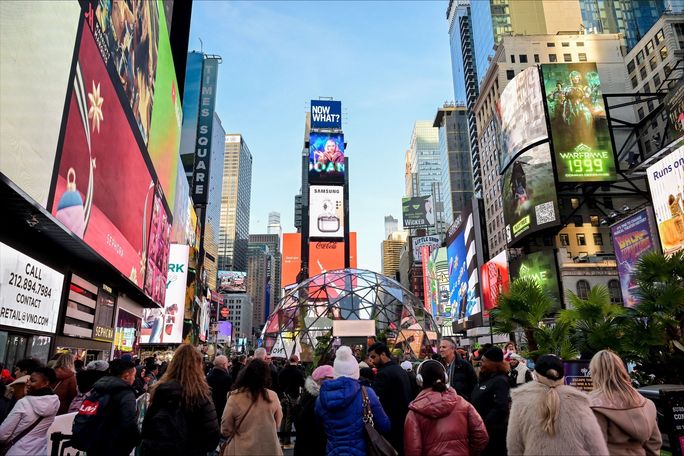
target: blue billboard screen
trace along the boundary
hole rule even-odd
[[[341,129],[341,101],[325,100],[311,100],[311,129]]]

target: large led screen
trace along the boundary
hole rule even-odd
[[[671,143],[684,135],[684,79],[680,78],[679,82],[671,87],[667,95],[663,101],[665,111],[668,117],[668,138]]]
[[[282,287],[293,284],[297,282],[297,277],[302,267],[301,260],[301,233],[283,233],[282,261],[281,280]]]
[[[311,106],[310,117],[311,129],[341,129],[341,102],[332,100],[311,100]]]
[[[309,140],[309,178],[310,182],[344,182],[345,171],[344,156],[344,136],[341,134],[331,134],[315,133],[311,132]]]
[[[521,72],[507,84],[501,95],[499,103],[499,110],[501,125],[501,141],[499,162],[501,170],[505,169],[514,157],[527,146],[544,139],[548,137],[544,107],[543,96],[539,74],[537,67],[530,67]]]
[[[482,266],[480,273],[480,277],[482,285],[482,294],[485,311],[488,311],[496,307],[498,302],[499,296],[509,291],[509,268],[506,251],[504,250]]]
[[[246,293],[246,272],[236,271],[228,271],[218,270],[218,291],[221,293]]]
[[[669,255],[684,249],[684,146],[677,149],[647,169],[648,180],[663,253]]]
[[[514,244],[523,237],[542,229],[559,224],[560,219],[550,154],[548,143],[544,143],[528,150],[518,156],[506,170],[503,175],[503,200],[505,228],[508,244]]]
[[[404,229],[408,229],[427,228],[435,225],[435,213],[432,196],[419,196],[417,197],[406,197],[402,198],[402,207],[403,225]]]
[[[611,226],[611,236],[613,243],[624,304],[628,307],[634,307],[637,303],[636,291],[638,287],[634,273],[634,269],[640,257],[647,252],[658,250],[657,241],[654,237],[655,226],[650,209],[644,209]]]
[[[528,254],[511,261],[510,266],[510,273],[512,279],[527,277],[534,279],[555,302],[560,303],[560,293],[557,268],[556,256],[554,250],[547,250]]]
[[[309,243],[309,277],[313,277],[324,272],[345,268],[344,247],[344,242],[322,241]]]
[[[309,187],[309,237],[314,238],[344,238],[344,186],[329,186],[313,185]]]
[[[558,182],[591,182],[614,181],[616,177],[616,164],[602,95],[600,78],[595,63],[542,64],[544,91],[546,97],[558,178]]]
[[[167,277],[169,261],[169,253],[170,233],[171,229],[166,212],[159,196],[155,195],[147,243],[148,247],[147,250],[146,277],[144,287],[144,292],[156,302],[160,304],[164,303],[166,291]]]
[[[457,218],[448,230],[446,235],[449,283],[449,306],[452,310],[455,319],[459,320],[476,314],[481,313],[475,240],[475,233],[472,212],[466,208]]]

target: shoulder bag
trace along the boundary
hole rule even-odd
[[[392,446],[374,427],[373,415],[369,399],[366,391],[366,387],[361,386],[363,401],[363,420],[366,434],[367,452],[367,456],[396,456],[399,454]]]
[[[256,401],[251,401],[250,405],[247,410],[239,420],[236,425],[235,429],[232,435],[221,444],[219,448],[219,456],[223,455],[224,451],[237,433],[242,423],[251,410],[253,406]],[[257,400],[258,402],[258,397]]]
[[[44,417],[40,415],[40,417],[14,437],[0,445],[0,456],[5,456],[9,451],[16,443],[27,435],[41,422]]]

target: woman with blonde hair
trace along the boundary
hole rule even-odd
[[[176,351],[163,376],[155,384],[151,392],[150,402],[142,427],[142,454],[146,456],[151,455],[203,455],[216,449],[219,439],[218,422],[209,386],[204,375],[202,356],[196,348],[184,343]]]
[[[59,415],[67,413],[71,403],[78,393],[75,373],[74,356],[69,353],[61,353],[54,362],[53,366],[56,376],[56,381],[51,384],[52,391],[58,396],[60,403],[59,409],[57,414]]]
[[[589,395],[591,407],[597,419],[609,450],[610,454],[658,456],[663,441],[656,420],[656,408],[653,402],[643,397],[632,387],[630,378],[623,362],[620,357],[610,350],[602,350],[595,354],[590,363],[590,368],[594,389]]]
[[[564,385],[564,370],[562,360],[554,355],[544,355],[538,359],[535,368],[535,381],[524,384],[512,391],[512,403],[507,432],[507,443],[508,455],[579,455],[604,456],[610,454],[602,435],[597,421],[590,407],[587,395],[573,387]]]

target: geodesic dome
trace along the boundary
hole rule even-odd
[[[366,345],[378,340],[385,341],[395,355],[415,360],[430,356],[435,352],[438,341],[438,330],[434,318],[424,307],[421,301],[396,281],[375,272],[356,269],[342,269],[324,273],[306,280],[287,293],[269,317],[262,332],[263,345],[272,357],[288,357],[296,353],[303,362],[315,362],[328,355],[335,346],[343,344],[352,345],[365,338],[361,345]]]

